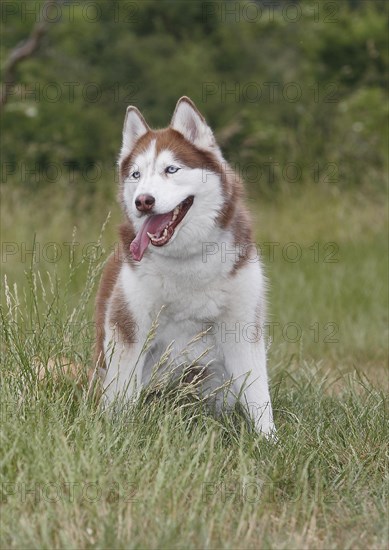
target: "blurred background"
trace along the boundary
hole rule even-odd
[[[34,52],[16,66],[3,118],[3,162],[7,163],[1,182],[36,190],[52,184],[89,192],[113,179],[113,166],[120,144],[120,133],[126,105],[137,105],[153,126],[166,126],[178,96],[188,95],[195,101],[217,133],[226,155],[233,162],[254,163],[247,179],[251,193],[277,192],[278,187],[315,181],[342,188],[377,188],[382,185],[387,166],[385,135],[387,127],[387,3],[373,0],[247,2],[133,1],[67,2],[3,2],[2,7],[2,65],[45,18],[48,22]],[[281,169],[293,161],[302,169],[283,176]],[[274,161],[274,171],[264,169]]]
[[[26,268],[31,265],[65,279],[69,263],[64,244],[70,241],[75,227],[80,245],[96,241],[108,212],[112,212],[103,240],[103,256],[115,241],[120,214],[116,204],[117,176],[115,167],[126,106],[136,104],[152,127],[167,126],[178,97],[190,95],[213,128],[226,157],[246,180],[258,243],[277,243],[261,248],[270,283],[270,318],[279,326],[272,339],[283,352],[273,360],[310,356],[338,365],[382,366],[386,352],[384,323],[387,317],[386,266],[386,223],[388,76],[387,1],[225,1],[221,2],[119,1],[38,2],[2,2],[1,56],[2,76],[2,233],[6,246],[2,266],[11,282],[22,282]],[[70,301],[76,304],[84,283],[85,257],[79,255],[80,271],[72,280]],[[284,327],[297,322],[303,337],[285,336]],[[40,245],[39,257],[33,258],[30,251],[34,241]],[[46,248],[53,241],[61,254]],[[298,246],[284,252],[290,241]]]

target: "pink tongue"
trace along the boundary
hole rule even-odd
[[[147,217],[143,225],[140,229],[135,238],[131,243],[130,250],[132,256],[134,260],[139,261],[141,260],[150,242],[150,238],[148,237],[147,232],[158,235],[172,219],[172,212],[164,214],[154,215]]]

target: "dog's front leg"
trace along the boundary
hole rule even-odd
[[[228,375],[233,381],[231,389],[247,411],[253,421],[258,432],[263,434],[270,435],[275,431],[274,427],[272,409],[268,385],[266,366],[266,353],[263,338],[258,341],[251,341],[243,335],[239,333],[239,337],[227,342],[223,343],[225,362],[225,367]]]

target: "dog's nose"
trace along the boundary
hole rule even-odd
[[[135,203],[137,209],[141,212],[146,212],[150,211],[153,207],[155,203],[155,198],[152,196],[148,194],[141,194],[136,198]]]

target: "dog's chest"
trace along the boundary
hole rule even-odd
[[[228,280],[211,268],[200,263],[196,266],[183,264],[179,269],[167,270],[159,269],[157,273],[153,272],[143,278],[141,285],[143,292],[148,293],[150,310],[164,308],[165,315],[170,318],[173,323],[187,320],[192,321],[208,319],[214,319],[222,315],[228,301]]]
[[[122,287],[125,291],[128,304],[135,321],[148,330],[152,322],[158,317],[158,326],[154,339],[154,350],[152,358],[154,362],[158,354],[162,355],[168,346],[174,341],[174,354],[180,354],[182,350],[186,350],[187,359],[194,360],[198,357],[207,349],[211,348],[206,360],[221,361],[221,356],[215,338],[208,333],[198,336],[208,330],[211,322],[223,318],[231,300],[231,294],[229,290],[228,277],[215,278],[213,269],[209,266],[205,266],[201,263],[195,268],[190,264],[181,263],[180,269],[164,269],[164,266],[145,268],[135,271],[126,266],[122,272]],[[197,341],[187,345],[197,337]]]
[[[174,324],[186,321],[193,322],[200,322],[216,319],[223,315],[231,298],[231,277],[229,273],[230,267],[226,264],[214,262],[214,264],[202,262],[200,257],[197,261],[191,260],[176,262],[157,262],[142,265],[142,269],[132,270],[129,266],[125,266],[122,272],[122,284],[128,299],[130,306],[134,313],[141,312],[153,318],[162,308],[167,320]]]

